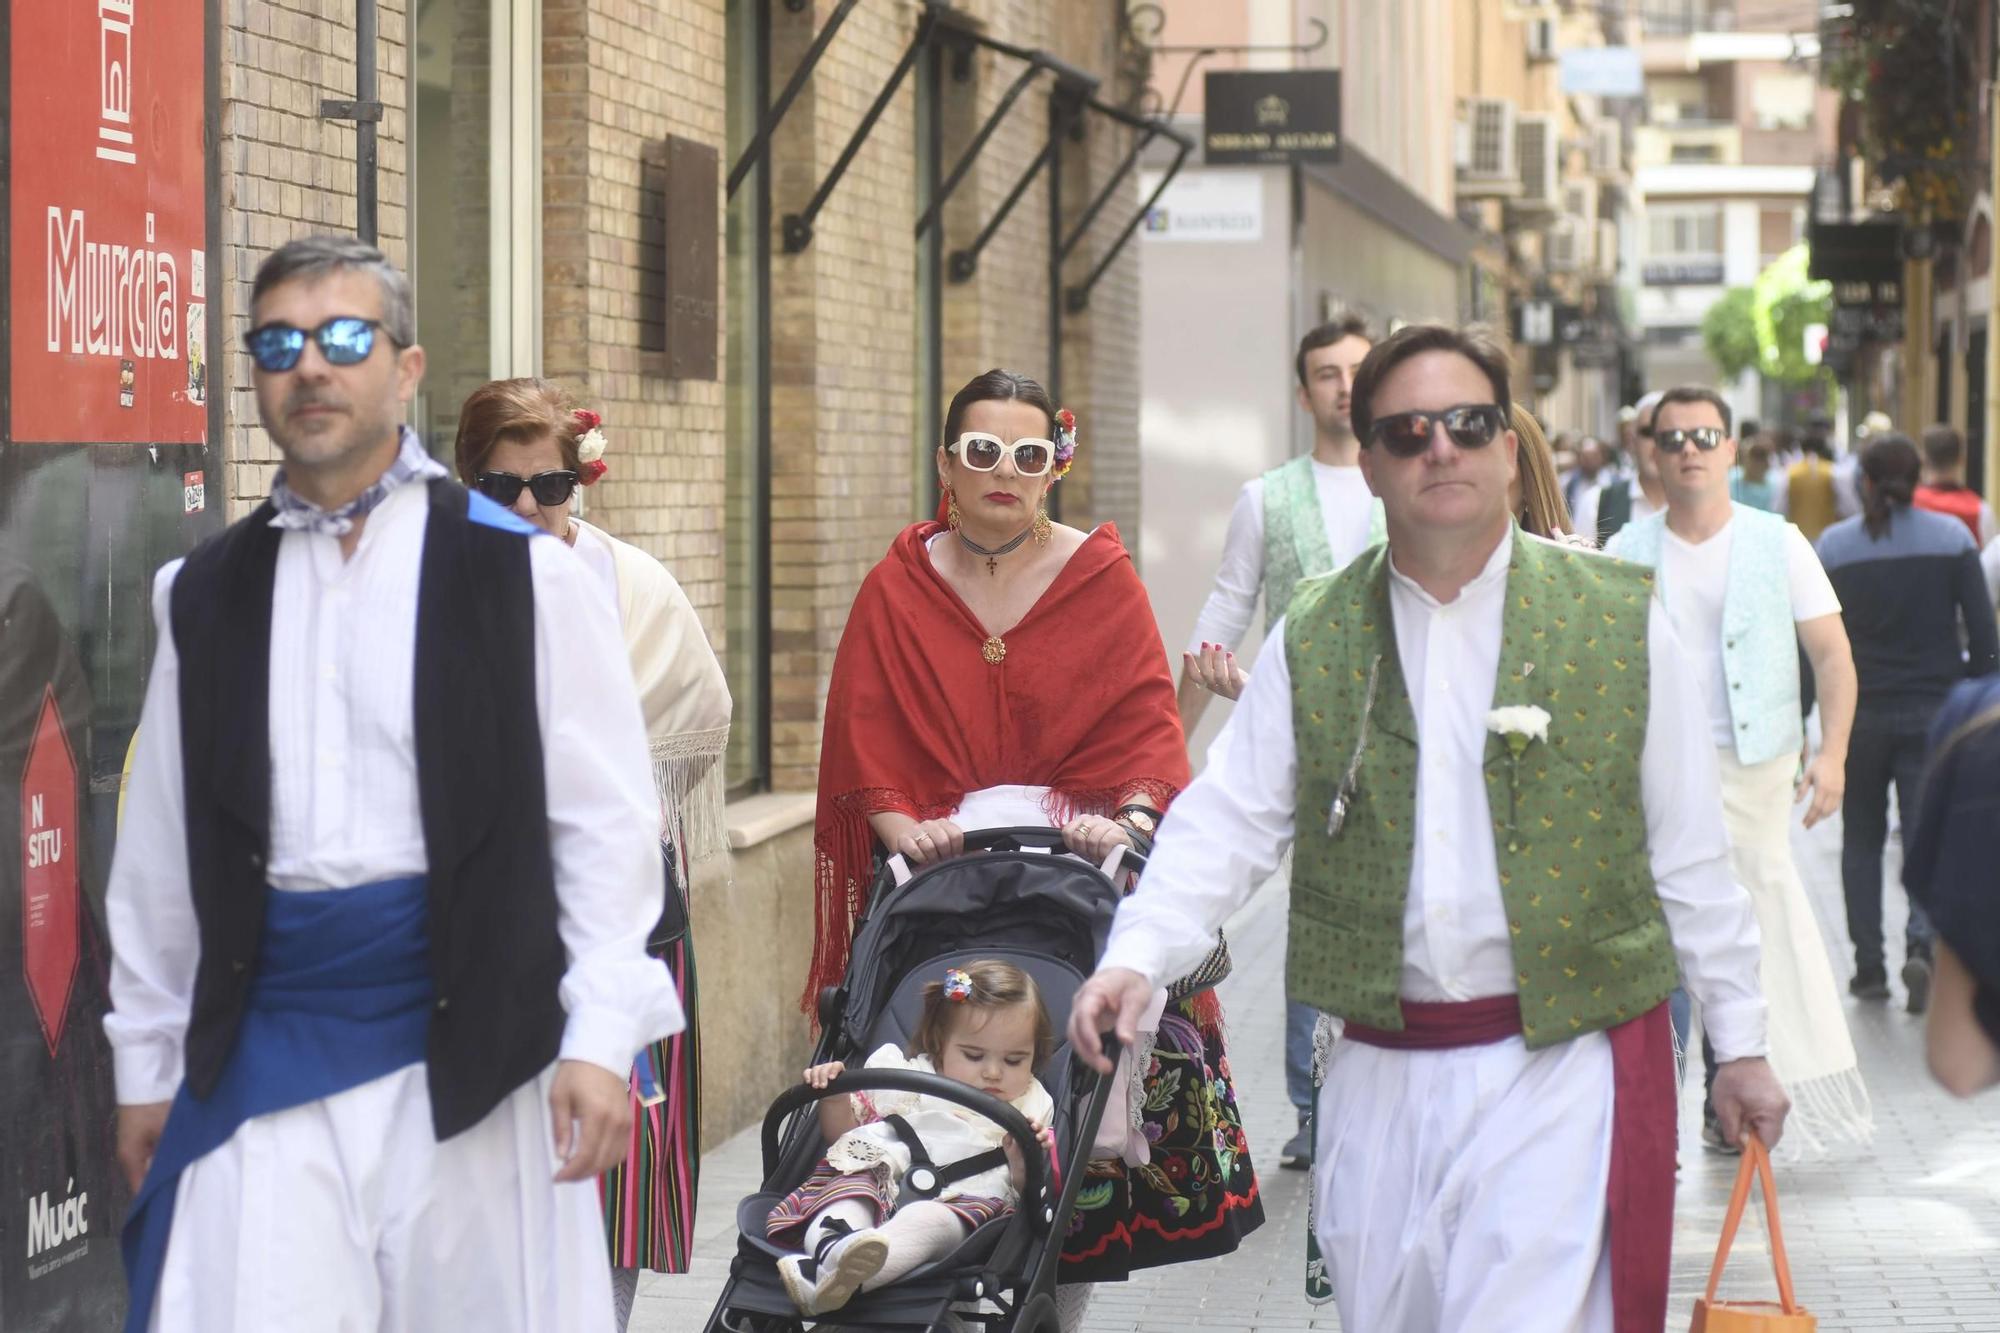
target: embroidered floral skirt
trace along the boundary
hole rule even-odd
[[[1231,1252],[1264,1221],[1257,1183],[1233,1090],[1217,1007],[1212,992],[1167,1007],[1144,1082],[1143,1127],[1152,1147],[1150,1164],[1133,1169],[1117,1159],[1090,1162],[1069,1226],[1059,1280],[1070,1283],[1124,1280],[1134,1270],[1210,1258]]]
[[[879,1220],[893,1211],[887,1177],[888,1168],[842,1173],[822,1159],[808,1179],[772,1209],[767,1221],[767,1235],[774,1240],[798,1239],[814,1214],[837,1202],[856,1199],[872,1205]],[[1009,1211],[1009,1206],[1004,1200],[987,1196],[963,1194],[937,1199],[972,1229]]]
[[[681,1033],[648,1046],[639,1061],[648,1062],[666,1099],[648,1107],[639,1097],[637,1068],[631,1078],[633,1126],[625,1161],[600,1177],[600,1195],[612,1267],[675,1273],[687,1272],[693,1235],[699,1160],[700,1081],[697,980],[691,930],[655,954],[673,974],[687,1025]],[[685,867],[673,877],[669,890],[685,894]]]

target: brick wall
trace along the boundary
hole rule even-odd
[[[220,309],[210,313],[222,321],[224,354],[218,370],[227,393],[226,490],[231,518],[245,514],[267,494],[278,456],[259,425],[241,333],[248,327],[250,289],[257,265],[265,253],[297,235],[355,228],[354,127],[318,118],[322,97],[353,98],[355,73],[352,0],[227,0],[223,15],[221,173],[223,262],[210,269],[220,273]],[[384,247],[400,261],[405,237],[405,0],[380,0],[378,70],[383,100],[392,108],[380,129],[379,226]]]

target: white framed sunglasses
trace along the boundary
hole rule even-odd
[[[1024,477],[1037,477],[1047,474],[1054,463],[1056,447],[1051,440],[1039,438],[1022,438],[1009,443],[996,436],[982,432],[968,432],[946,447],[948,453],[955,454],[966,467],[973,471],[990,472],[997,468],[1003,456],[1010,458],[1017,473]]]

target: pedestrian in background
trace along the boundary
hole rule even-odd
[[[1727,402],[1709,388],[1688,386],[1667,391],[1654,415],[1654,440],[1668,501],[1666,513],[1630,525],[1610,543],[1609,553],[1657,569],[1657,587],[1679,637],[1695,660],[1719,767],[1732,867],[1756,907],[1762,946],[1762,987],[1770,1008],[1771,1064],[1795,1101],[1798,1139],[1807,1152],[1823,1152],[1839,1141],[1866,1142],[1872,1133],[1872,1114],[1823,940],[1790,849],[1794,802],[1810,798],[1803,822],[1810,828],[1839,809],[1856,682],[1836,595],[1809,544],[1784,519],[1729,501],[1727,476],[1736,456]],[[1817,755],[1808,753],[1800,700],[1799,643],[1805,646],[1821,700],[1821,744]],[[1729,1146],[1718,1119],[1705,1105],[1703,1140],[1713,1150]],[[1712,1085],[1714,1062],[1705,1039],[1703,1059]]]
[[[1509,424],[1519,440],[1516,475],[1509,492],[1511,509],[1523,530],[1540,537],[1561,541],[1573,537],[1572,520],[1560,487],[1553,452],[1537,418],[1523,403],[1515,402],[1509,414]],[[1588,546],[1595,544],[1586,540],[1577,543]]]
[[[1572,516],[1577,512],[1583,496],[1597,490],[1616,469],[1611,467],[1607,451],[1603,443],[1595,437],[1585,436],[1577,446],[1575,467],[1564,481],[1563,490],[1565,501]]]
[[[1802,457],[1786,471],[1784,514],[1811,543],[1838,518],[1831,447],[1824,432],[1811,424],[1799,440]]]
[[[1923,470],[1921,483],[1916,487],[1912,502],[1916,508],[1947,515],[1965,524],[1981,549],[1992,543],[1996,535],[1995,514],[1979,494],[1965,485],[1965,447],[1963,434],[1947,424],[1939,423],[1927,428],[1922,436]]]
[[[1755,439],[1743,450],[1741,463],[1731,471],[1730,496],[1734,502],[1769,513],[1779,513],[1778,489],[1772,476],[1772,446],[1764,439]]]
[[[1961,519],[1912,506],[1921,466],[1917,449],[1906,437],[1889,433],[1872,441],[1862,454],[1863,514],[1834,524],[1822,536],[1817,548],[1841,603],[1858,676],[1858,701],[1849,752],[1843,806],[1842,880],[1856,972],[1849,990],[1859,998],[1878,1000],[1889,997],[1882,927],[1883,852],[1888,831],[1888,794],[1892,784],[1905,821],[1916,810],[1930,726],[1951,689],[1962,679],[2000,671],[2000,639],[1974,543]],[[1922,908],[1913,902],[1908,919],[1902,975],[1910,1013],[1924,1013],[1933,980],[1932,930]]]
[[[2000,791],[2000,677],[1988,677],[1955,686],[1933,723],[1921,801],[1908,816],[1904,880],[1913,904],[1923,907],[1934,927],[1935,977],[1926,1033],[1927,1059],[1932,1075],[1951,1093],[1963,1098],[2000,1083],[2000,914],[1993,899],[1994,865],[2000,862],[2000,822],[1995,819],[1993,792]]]
[[[1360,450],[1349,421],[1352,378],[1373,344],[1371,327],[1357,313],[1345,312],[1308,332],[1300,341],[1294,359],[1297,404],[1314,422],[1314,449],[1245,484],[1238,495],[1213,586],[1186,650],[1177,699],[1184,730],[1192,734],[1213,695],[1235,700],[1247,679],[1235,661],[1261,597],[1267,629],[1281,619],[1300,580],[1336,571],[1385,536],[1381,503],[1369,490],[1357,461]],[[1311,1045],[1318,1014],[1308,1005],[1296,1002],[1287,1009],[1286,1086],[1297,1117],[1297,1132],[1280,1148],[1280,1166],[1297,1171],[1310,1167],[1312,1144],[1306,1128],[1311,1104]]]
[[[1584,497],[1575,513],[1574,528],[1602,545],[1628,523],[1663,513],[1666,502],[1653,443],[1654,413],[1662,395],[1657,390],[1642,397],[1634,410],[1625,478],[1610,481]]]

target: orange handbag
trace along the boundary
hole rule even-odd
[[[1815,1333],[1817,1318],[1801,1308],[1795,1300],[1778,1214],[1774,1180],[1767,1149],[1746,1126],[1741,1164],[1721,1233],[1705,1296],[1696,1300],[1690,1333]],[[1731,1302],[1717,1301],[1717,1289],[1748,1199],[1753,1175],[1761,1184],[1780,1301],[1776,1304],[1763,1301]]]

